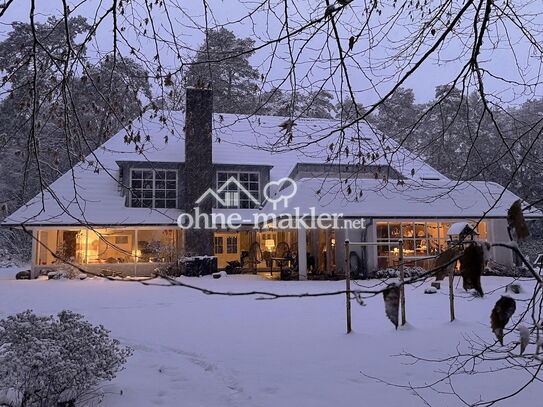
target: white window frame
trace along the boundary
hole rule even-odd
[[[236,254],[238,253],[238,249],[239,243],[237,234],[233,236],[227,236],[226,239],[226,254]],[[235,240],[235,243],[232,243],[231,240]],[[234,251],[231,251],[232,248],[234,248]]]
[[[214,236],[213,246],[214,254],[224,254],[225,252],[225,245],[224,243],[223,236]],[[220,247],[221,250],[220,251],[216,250]],[[220,245],[218,244],[220,241]]]
[[[224,173],[229,175],[226,180],[228,180],[232,174],[236,174],[237,180],[241,185],[240,175],[243,174],[249,174],[247,175],[255,174],[257,175],[258,193],[258,199],[261,203],[261,186],[260,179],[261,179],[259,171],[243,171],[217,170],[216,173],[216,179],[215,186],[217,190],[219,187],[219,174]],[[248,208],[241,208],[241,199],[242,198],[238,197],[238,206],[227,206],[227,208],[242,209],[255,209],[256,205],[252,208],[251,205],[254,205],[254,201]],[[219,208],[220,206],[218,202],[216,202],[215,205],[216,208]],[[250,192],[252,191],[249,188],[246,189]],[[253,201],[249,200],[250,203]]]
[[[152,190],[152,209],[174,209],[178,208],[179,181],[179,177],[177,169],[163,168],[130,168],[130,172],[129,189],[130,192],[129,197],[129,207],[136,208],[148,208],[144,206],[133,206],[132,203],[133,195],[132,197],[133,189],[132,184],[134,171],[151,171],[153,175],[152,182],[153,187]],[[162,208],[157,208],[155,204],[155,200],[173,200],[173,198],[156,198],[156,190],[155,186],[156,180],[156,171],[175,172],[175,208],[169,208],[166,207]],[[164,188],[164,191],[172,190]],[[143,196],[138,199],[143,200]],[[167,179],[164,180],[166,183]],[[142,191],[144,189],[139,189]]]
[[[409,241],[413,242],[413,247],[416,247],[416,240],[426,240],[426,254],[423,256],[433,256],[429,252],[430,247],[429,240],[434,240],[438,242],[438,253],[442,253],[442,243],[446,243],[449,239],[442,225],[445,223],[451,223],[455,221],[450,219],[442,219],[430,220],[426,219],[422,220],[400,219],[385,220],[376,220],[376,240],[380,242],[396,242],[400,237],[404,242]],[[411,223],[413,226],[413,230],[415,230],[415,224],[424,224],[425,233],[425,237],[417,238],[416,236],[408,237],[403,237],[403,223]],[[435,223],[439,224],[438,233],[438,238],[430,238],[428,231],[428,223]],[[377,237],[377,228],[379,223],[387,223],[387,238],[381,238]],[[401,236],[393,238],[391,236],[391,229],[390,224],[399,223],[400,225]],[[385,255],[379,255],[377,250],[377,259],[397,259],[399,256]],[[409,257],[417,257],[416,248],[412,255],[404,252],[405,259],[409,261]],[[488,228],[486,221],[482,222],[486,224],[486,228]],[[483,238],[487,240],[488,236]],[[390,252],[390,245],[389,247],[389,254]]]

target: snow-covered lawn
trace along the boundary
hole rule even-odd
[[[457,321],[448,323],[448,296],[446,288],[433,295],[422,294],[426,285],[407,288],[407,311],[409,326],[397,331],[385,317],[382,296],[370,299],[364,308],[353,302],[353,334],[345,335],[345,296],[259,301],[252,297],[207,296],[185,288],[148,287],[140,284],[93,279],[82,281],[16,281],[12,279],[17,269],[0,270],[0,318],[29,308],[40,314],[49,314],[68,309],[84,314],[90,321],[105,325],[124,343],[134,348],[135,352],[118,378],[107,386],[106,406],[282,406],[424,406],[423,402],[408,391],[384,385],[366,377],[362,373],[400,384],[422,384],[438,378],[437,365],[403,363],[404,359],[394,356],[404,351],[430,358],[453,353],[465,334],[475,333],[486,339],[492,339],[489,323],[490,311],[510,278],[487,277],[482,280],[485,290],[498,289],[483,299],[472,299],[458,288]],[[185,278],[186,282],[220,291],[262,290],[283,293],[315,292],[342,289],[345,282],[310,281],[306,282],[269,281],[257,276],[230,276],[217,280],[209,278]],[[520,384],[526,377],[522,371],[493,374],[493,380],[477,375],[457,379],[457,386],[473,401],[480,397],[498,396]],[[520,395],[502,405],[541,405],[543,386],[537,382]],[[425,397],[439,407],[462,405],[458,399],[426,392]],[[525,292],[517,297],[526,297],[532,283],[522,282]]]

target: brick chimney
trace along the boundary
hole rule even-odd
[[[212,126],[213,104],[213,93],[212,89],[188,87],[186,91],[185,134],[185,212],[194,214],[194,209],[197,205],[200,213],[212,214],[213,199],[206,199],[198,205],[194,203],[209,187],[214,188],[214,169],[212,161]],[[213,230],[191,229],[185,229],[185,251],[187,255],[213,255]]]

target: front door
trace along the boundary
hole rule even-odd
[[[240,261],[240,245],[238,233],[214,233],[214,253],[218,260],[218,268],[222,269],[222,268],[226,267],[229,261]]]

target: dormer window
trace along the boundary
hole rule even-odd
[[[131,192],[130,203],[131,207],[158,208],[177,208],[177,191],[178,187],[177,176],[177,170],[153,169],[132,169],[130,182]]]
[[[260,174],[257,172],[243,172],[217,171],[217,191],[220,197],[223,201],[224,205],[218,202],[218,207],[225,208],[234,208],[251,209],[260,206]]]

